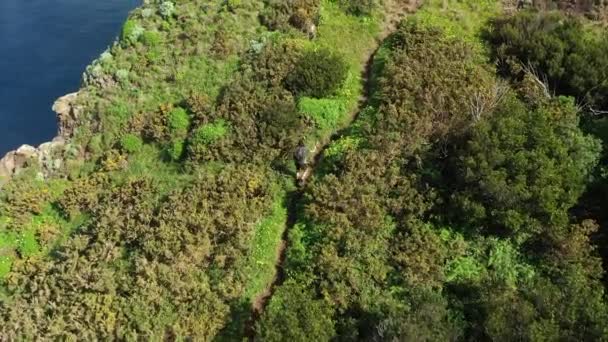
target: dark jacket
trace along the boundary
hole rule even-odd
[[[299,167],[301,167],[305,166],[307,162],[308,152],[306,146],[302,145],[298,146],[294,154],[294,158]]]

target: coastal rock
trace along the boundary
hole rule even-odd
[[[46,176],[50,175],[53,171],[60,169],[62,162],[62,155],[66,144],[64,139],[60,137],[56,137],[53,141],[41,144],[38,148],[38,161],[43,171],[43,174]]]
[[[39,152],[35,147],[28,145],[23,145],[16,150],[8,153],[0,160],[0,184],[1,184],[20,172],[28,163],[30,161],[34,160],[38,160]]]
[[[82,113],[82,107],[77,105],[76,102],[79,92],[71,93],[57,99],[51,109],[57,114],[59,125],[58,134],[60,137],[67,138],[72,136],[78,119]]]
[[[22,170],[33,163],[39,165],[41,170],[40,174],[45,178],[54,172],[60,169],[63,164],[63,153],[66,146],[65,140],[61,137],[57,137],[52,141],[41,144],[38,148],[28,145],[23,145],[16,150],[7,153],[0,161],[0,187],[8,181],[12,177],[19,174]]]

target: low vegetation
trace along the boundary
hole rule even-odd
[[[264,341],[397,340],[608,340],[608,317],[602,257],[606,255],[607,124],[601,114],[607,110],[604,30],[576,16],[528,11],[504,14],[498,1],[430,1],[409,17],[379,46],[369,70],[365,69],[380,36],[398,1],[264,0],[243,1],[148,1],[130,15],[117,41],[87,68],[77,102],[83,111],[58,170],[50,179],[34,164],[0,190],[0,340],[76,339],[95,340],[241,340],[250,334]],[[306,186],[297,189],[292,154],[299,140],[311,147],[327,145]],[[287,245],[285,262],[279,256],[283,242]],[[268,303],[259,301],[264,293],[271,293]],[[262,311],[253,317],[253,303]]]
[[[288,279],[276,293],[257,328],[260,334],[273,340],[296,339],[303,326],[288,317],[307,315],[299,302],[284,304],[297,297],[308,308],[322,307],[333,312],[331,322],[321,319],[327,315],[319,313],[308,330],[327,324],[325,339],[370,340],[523,340],[556,339],[595,340],[606,338],[608,331],[604,321],[608,316],[602,279],[601,262],[590,239],[598,227],[592,220],[579,221],[570,215],[589,182],[600,157],[601,142],[581,130],[579,108],[572,97],[548,97],[531,72],[514,81],[499,78],[491,63],[493,56],[482,40],[484,24],[458,26],[468,11],[484,9],[490,19],[494,8],[491,3],[463,2],[454,9],[443,10],[440,3],[431,4],[402,24],[399,30],[388,39],[378,57],[373,106],[364,112],[349,135],[332,144],[320,173],[306,190],[304,207],[298,223],[291,232],[287,264]],[[302,298],[291,293],[298,288],[315,289]],[[275,338],[276,325],[281,324],[283,333]]]

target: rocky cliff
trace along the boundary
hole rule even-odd
[[[44,143],[37,147],[27,145],[23,145],[16,150],[8,152],[0,161],[0,187],[4,184],[12,177],[18,174],[27,167],[32,166],[39,166],[39,178],[45,178],[50,175],[53,171],[60,169],[63,163],[63,159],[66,154],[79,154],[79,151],[74,151],[74,148],[67,143],[68,139],[72,137],[76,124],[78,118],[81,114],[81,109],[77,104],[78,93],[71,93],[56,100],[52,107],[53,111],[57,114],[58,122],[58,132],[56,137],[52,141]]]

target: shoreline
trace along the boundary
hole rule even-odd
[[[77,120],[82,115],[82,107],[75,105],[76,101],[81,90],[77,92],[70,93],[56,99],[52,106],[52,110],[56,113],[57,121],[57,135],[50,141],[44,142],[36,147],[28,144],[24,144],[17,148],[6,153],[0,160],[0,189],[14,177],[17,176],[26,169],[34,165],[40,166],[39,178],[44,179],[48,178],[52,173],[58,170],[63,166],[65,158],[65,154],[71,151],[69,142],[72,137]]]

